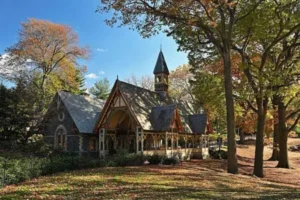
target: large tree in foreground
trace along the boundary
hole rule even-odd
[[[227,119],[228,153],[228,173],[238,173],[237,159],[236,154],[234,101],[233,101],[231,61],[231,51],[234,39],[233,30],[240,20],[248,16],[259,5],[261,1],[239,1],[239,3],[233,0],[223,1],[199,0],[201,1],[189,0],[184,1],[180,0],[163,1],[159,0],[126,0],[122,1],[116,0],[102,0],[102,4],[97,10],[102,13],[109,13],[113,11],[112,19],[107,20],[108,25],[112,25],[120,22],[122,27],[128,25],[132,28],[137,29],[144,37],[148,37],[161,31],[165,32],[176,40],[179,45],[179,49],[193,53],[195,50],[202,53],[199,58],[220,56],[224,62],[224,79]]]

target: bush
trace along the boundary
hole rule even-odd
[[[109,155],[113,155],[117,154],[117,151],[114,149],[110,149],[109,151]]]
[[[215,151],[209,150],[209,154],[211,158],[216,159],[227,159],[227,152],[223,150],[217,150]]]
[[[146,158],[142,155],[138,155],[134,153],[128,154],[130,153],[119,153],[121,154],[117,154],[114,156],[106,158],[105,162],[107,162],[107,165],[110,166],[134,166],[141,165],[144,163],[145,159]]]
[[[142,155],[133,153],[129,153],[125,151],[120,151],[119,153],[112,156],[109,156],[104,159],[94,159],[91,157],[83,157],[75,156],[74,154],[65,152],[58,149],[51,154],[47,158],[29,157],[24,157],[17,156],[13,158],[8,159],[6,166],[6,184],[14,184],[42,175],[46,175],[53,174],[58,172],[62,172],[74,170],[101,167],[131,166],[143,165],[146,159],[151,164],[157,164],[174,165],[179,163],[179,159],[177,157],[167,158],[162,156],[156,155],[146,157]],[[4,157],[0,157],[0,171],[2,171],[4,162]],[[4,180],[1,180],[2,176],[0,176],[1,184]]]
[[[164,158],[163,156],[160,156],[156,154],[155,154],[151,156],[150,156],[147,158],[148,162],[152,165],[157,165],[162,163]]]
[[[46,159],[36,158],[23,158],[21,159],[9,159],[7,160],[5,169],[6,173],[6,181],[5,179],[6,184],[15,184],[29,179],[32,178],[40,176],[42,172],[41,167],[44,163]],[[0,163],[1,172],[4,168],[4,159],[2,156],[0,159],[1,165]],[[0,179],[2,183],[3,182],[2,178],[4,177],[2,175]]]
[[[179,163],[180,162],[178,158],[174,157],[170,157],[172,158],[164,158],[163,160],[163,164],[166,165],[175,165]]]

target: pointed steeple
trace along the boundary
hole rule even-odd
[[[156,64],[153,72],[155,80],[155,91],[161,93],[164,97],[168,92],[168,88],[169,80],[168,75],[169,77],[169,72],[162,50],[160,50]]]
[[[156,74],[163,73],[169,75],[169,71],[164,57],[162,50],[160,50],[158,57],[153,73]]]

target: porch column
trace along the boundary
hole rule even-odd
[[[136,153],[140,153],[139,152],[143,153],[143,139],[144,141],[143,136],[143,132],[141,127],[137,127],[136,130]]]
[[[184,137],[185,147],[185,154],[187,150],[187,136],[186,133]]]
[[[81,134],[79,137],[79,152],[80,150],[79,156],[82,156],[83,148],[83,137]]]
[[[105,155],[105,129],[103,128],[100,129],[99,138],[99,157],[101,158],[103,157],[104,159]]]
[[[177,132],[176,142],[176,146],[178,150],[179,142],[179,134]]]
[[[174,133],[172,133],[171,136],[171,156],[173,156],[173,147],[174,137]]]
[[[112,138],[114,143],[114,150],[117,150],[117,132],[115,128],[115,132],[114,130],[115,134]]]
[[[167,156],[168,142],[168,136],[166,131],[165,136],[165,155]]]

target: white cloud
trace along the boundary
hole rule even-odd
[[[106,73],[104,71],[100,71],[99,73],[100,75],[104,75]]]
[[[84,77],[91,79],[97,79],[98,77],[96,74],[92,73],[88,74]]]
[[[100,52],[105,52],[109,50],[107,49],[97,48],[96,50]]]

